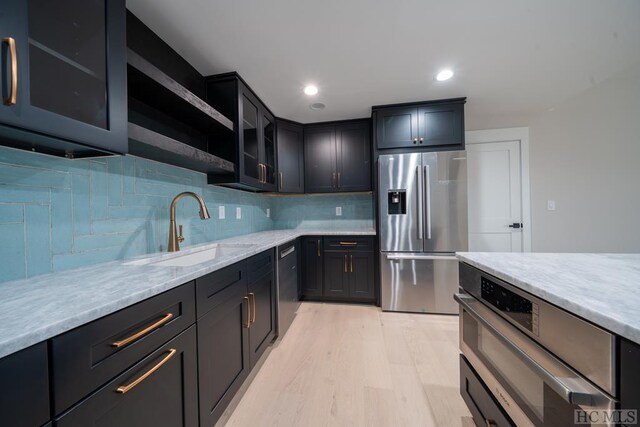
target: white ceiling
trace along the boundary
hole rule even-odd
[[[370,116],[371,105],[467,96],[466,117],[467,129],[525,125],[528,117],[546,110],[627,68],[640,62],[640,0],[247,0],[127,0],[127,7],[205,75],[237,70],[276,115],[305,123]],[[435,82],[434,76],[442,67],[450,67],[457,73],[449,82]],[[309,83],[317,84],[321,91],[315,98],[304,95],[301,89]],[[327,107],[322,111],[312,111],[308,105],[314,102],[324,102]]]

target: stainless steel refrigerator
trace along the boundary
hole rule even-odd
[[[458,264],[454,255],[455,251],[467,251],[468,245],[466,154],[463,150],[447,152],[416,153],[379,156],[379,195],[381,290],[382,310],[410,312],[456,314],[460,310],[452,297],[458,288]]]

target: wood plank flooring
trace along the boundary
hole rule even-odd
[[[458,316],[423,315],[385,312],[374,306],[320,303],[303,303],[292,326],[282,340],[278,341],[234,410],[223,418],[229,427],[286,426],[461,426],[470,427],[474,425],[469,412],[459,394],[458,351]]]

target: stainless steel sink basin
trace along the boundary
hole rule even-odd
[[[200,250],[196,250],[181,254],[172,254],[172,256],[146,258],[125,263],[125,265],[147,265],[173,267],[187,267],[228,256],[232,256],[247,250],[253,246],[252,244],[214,244]]]

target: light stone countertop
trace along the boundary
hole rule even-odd
[[[459,259],[538,297],[570,312],[614,333],[640,344],[640,254],[595,254],[543,253],[472,253],[467,252],[456,254]]]
[[[293,230],[277,230],[255,233],[195,246],[186,247],[177,253],[161,253],[95,265],[73,270],[37,276],[29,279],[0,283],[0,358],[18,351],[183,284],[202,276],[299,237],[317,235],[375,235],[375,230],[317,230],[297,229]],[[248,245],[239,252],[222,255],[213,260],[187,267],[172,267],[148,265],[143,260],[152,258],[154,262],[206,249],[217,243],[222,244]]]

